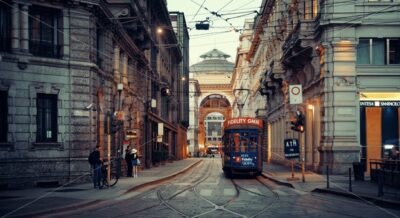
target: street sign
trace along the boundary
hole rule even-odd
[[[140,130],[136,129],[132,129],[130,130],[126,130],[126,138],[129,139],[134,139],[138,137],[138,131]]]
[[[302,95],[302,85],[289,85],[289,98],[290,104],[301,104],[303,102]]]
[[[290,159],[295,158],[299,158],[299,147],[300,145],[297,139],[285,139],[284,142],[284,152],[285,158]]]

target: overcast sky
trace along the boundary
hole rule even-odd
[[[177,11],[184,12],[190,36],[190,66],[202,60],[199,56],[215,48],[216,48],[231,56],[228,60],[234,63],[236,54],[236,50],[239,44],[239,38],[240,32],[233,31],[234,28],[238,29],[242,29],[246,18],[253,18],[257,14],[253,11],[259,11],[262,0],[167,0],[168,11]],[[208,17],[210,21],[210,30],[196,30],[195,27],[196,22],[206,20]],[[213,12],[218,14],[218,16],[212,14]]]

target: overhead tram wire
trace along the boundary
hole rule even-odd
[[[198,12],[199,12],[206,1],[206,0],[203,1],[203,2],[199,7],[197,11],[194,15],[190,21],[193,21],[196,16],[197,16]]]
[[[234,27],[232,23],[227,20],[223,17],[217,12],[209,10],[208,8],[199,4],[193,0],[189,0],[196,4],[208,11],[209,13],[223,20],[229,24],[233,29],[236,33],[237,32],[239,31]]]
[[[216,13],[220,12],[220,11],[234,1],[232,0],[226,4],[217,11]]]

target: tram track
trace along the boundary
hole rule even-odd
[[[224,211],[238,217],[254,217],[264,212],[274,205],[279,199],[278,194],[273,191],[268,185],[260,180],[260,178],[255,178],[262,186],[267,188],[269,192],[273,193],[273,198],[272,202],[254,214],[249,216],[239,213],[233,210],[227,208],[230,204],[236,201],[240,196],[242,190],[265,199],[270,199],[270,196],[263,194],[258,193],[248,189],[243,186],[238,184],[238,180],[230,179],[231,182],[236,191],[235,195],[233,196],[224,203],[223,204],[219,204],[201,195],[197,187],[199,185],[205,181],[210,177],[211,173],[208,173],[206,177],[203,173],[203,179],[199,180],[189,187],[180,190],[173,195],[169,196],[168,198],[164,198],[161,193],[161,190],[158,191],[158,197],[160,201],[162,201],[165,206],[184,217],[201,217],[211,213],[218,210]],[[187,214],[180,210],[175,207],[172,202],[169,202],[174,198],[180,194],[186,191],[191,190],[196,196],[198,198],[210,204],[214,208],[206,210],[201,213],[195,215],[191,215]],[[213,172],[213,170],[208,170],[205,172]],[[213,169],[213,167],[216,164],[211,164]]]

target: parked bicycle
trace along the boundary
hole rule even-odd
[[[117,172],[116,164],[114,162],[116,161],[111,161],[111,165],[110,167],[111,171],[110,178],[110,183],[108,183],[108,162],[106,161],[104,161],[102,167],[102,182],[103,186],[111,187],[115,185],[116,185],[117,181],[118,183],[119,176]]]

